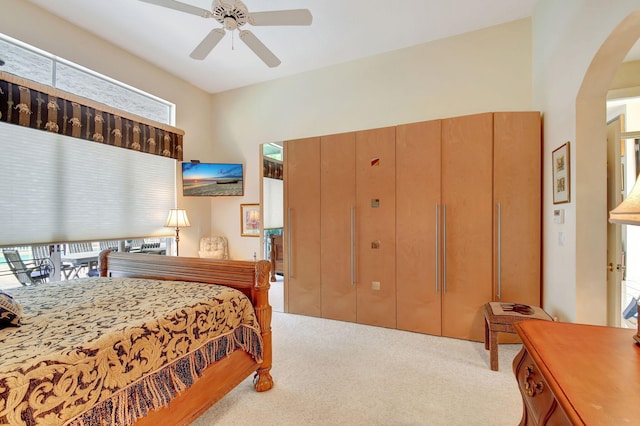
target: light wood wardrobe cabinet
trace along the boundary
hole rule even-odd
[[[441,292],[440,237],[438,225],[442,215],[441,196],[441,120],[399,125],[396,131],[396,162],[398,166],[396,172],[397,260],[397,325],[399,329],[436,335],[441,335]]]
[[[493,116],[489,113],[398,126],[397,143],[398,172],[398,225],[397,245],[398,257],[398,328],[438,335],[473,340],[482,340],[484,336],[482,305],[491,300],[492,270],[492,254]]]
[[[285,155],[285,309],[290,312],[477,341],[484,340],[483,305],[492,300],[540,305],[540,215],[541,149],[539,112],[480,114],[286,142]]]
[[[492,274],[493,134],[493,114],[487,113],[442,120],[442,190],[441,194],[442,210],[441,226],[442,304],[442,335],[446,336],[478,341],[484,341],[484,328],[482,306],[492,299]]]
[[[347,133],[321,137],[321,272],[322,290],[321,295],[322,317],[337,320],[356,322],[356,243],[355,238],[356,210],[355,133]]]
[[[395,127],[390,127],[356,132],[356,205],[357,277],[357,323],[396,328],[396,237],[395,233],[396,221],[396,188]]]
[[[388,327],[396,327],[395,247],[395,127],[326,136],[321,137],[321,301],[322,317]]]
[[[540,113],[536,112],[494,113],[494,274],[493,301],[499,301],[530,304],[540,307],[541,253],[541,129]]]
[[[481,341],[485,337],[481,306],[490,301],[505,301],[540,305],[540,196],[541,160],[540,115],[536,112],[483,114],[397,126],[396,138],[397,160],[397,290],[398,328],[418,332]]]
[[[284,195],[285,211],[285,224],[284,243],[285,259],[284,264],[286,285],[285,286],[285,308],[287,312],[312,316],[321,316],[320,257],[320,137],[288,141],[284,142],[284,155],[286,160],[284,172],[285,191]]]

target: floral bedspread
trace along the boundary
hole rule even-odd
[[[262,342],[258,323],[251,302],[241,292],[222,286],[176,281],[165,281],[122,278],[88,278],[7,290],[24,308],[21,326],[0,329],[0,424],[21,425],[54,425],[131,424],[151,410],[162,407],[199,377],[207,366],[238,349],[246,350],[258,362],[262,362]]]

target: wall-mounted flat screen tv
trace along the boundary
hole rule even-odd
[[[182,162],[183,196],[243,196],[243,164],[227,163],[202,163]]]

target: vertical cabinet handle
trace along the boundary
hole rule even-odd
[[[501,286],[502,282],[501,269],[501,203],[497,203],[497,298],[501,300]]]
[[[350,238],[351,246],[350,244],[351,272],[351,285],[354,286],[356,282],[355,271],[355,207],[353,206],[350,213]]]
[[[288,265],[287,272],[288,278],[291,279],[292,277],[291,270],[292,272],[292,262],[293,260],[291,256],[292,250],[291,251],[292,233],[293,228],[291,220],[292,220],[292,209],[288,207],[287,214],[288,231],[287,234],[287,256],[288,262],[287,267]]]
[[[446,246],[446,235],[447,219],[446,204],[443,204],[443,248],[442,252],[443,260],[443,269],[442,273],[443,279],[443,293],[446,294],[447,288],[447,282],[446,261],[447,257]]]
[[[439,291],[439,206],[440,205],[436,204],[435,209],[435,292],[438,293]]]

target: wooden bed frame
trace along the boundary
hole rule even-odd
[[[175,280],[220,284],[240,290],[249,297],[252,302],[261,330],[263,342],[263,362],[259,365],[252,357],[242,350],[237,350],[229,356],[209,366],[201,377],[188,389],[172,400],[169,405],[159,410],[153,411],[135,423],[136,426],[156,425],[160,424],[187,425],[200,415],[255,371],[254,386],[257,392],[267,391],[273,387],[273,382],[270,372],[272,361],[271,317],[273,312],[268,300],[270,262],[262,260],[255,262],[251,261],[219,260],[131,253],[121,253],[104,250],[99,256],[99,266],[100,276],[148,278],[152,279]]]

